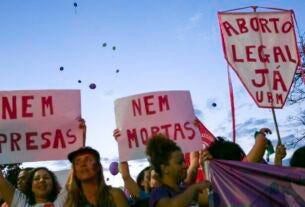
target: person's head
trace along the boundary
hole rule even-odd
[[[138,175],[136,179],[136,181],[139,187],[144,191],[145,189],[145,182],[149,182],[150,172],[150,166],[146,167],[138,174]]]
[[[161,181],[165,176],[173,178],[178,182],[182,181],[186,175],[186,167],[184,163],[184,157],[182,152],[179,146],[174,142],[168,138],[161,134],[159,134],[152,137],[148,142],[146,149],[146,153],[149,157],[150,162],[153,168],[160,177]]]
[[[298,148],[293,154],[291,159],[290,162],[290,166],[292,167],[296,167],[305,168],[305,161],[304,156],[305,158],[305,146]]]
[[[155,170],[154,170],[149,166],[145,168],[138,174],[136,181],[139,187],[144,191],[146,190],[145,187],[148,187],[147,191],[151,191],[151,189],[159,186],[160,185],[159,183],[158,176]]]
[[[217,138],[208,148],[209,153],[211,154],[214,159],[230,160],[234,160],[238,161],[242,160],[245,156],[245,154],[244,152],[239,145],[230,141],[223,140],[225,139],[221,137],[217,137]]]
[[[25,168],[21,169],[19,173],[18,172],[17,181],[17,187],[20,191],[25,192],[25,183],[26,179],[29,174],[30,171],[34,169],[32,168],[28,167],[30,168]]]
[[[149,185],[151,189],[156,187],[160,186],[159,176],[158,175],[154,169],[151,169],[150,172]]]
[[[56,178],[55,174],[51,171],[44,167],[37,167],[39,168],[35,168],[29,172],[29,174],[26,179],[25,186],[25,193],[29,200],[29,204],[34,204],[42,202],[52,202],[56,199],[59,192],[59,185]]]
[[[83,185],[90,182],[97,186],[97,192],[95,193],[96,197],[96,202],[97,206],[109,206],[113,205],[113,200],[110,194],[109,188],[106,184],[103,173],[103,169],[100,160],[100,156],[98,152],[94,149],[90,147],[82,147],[70,153],[68,156],[69,161],[72,163],[72,172],[73,170],[72,180],[67,201],[65,206],[82,206],[84,201],[88,200],[83,192]]]
[[[72,152],[68,155],[68,158],[72,164],[75,178],[80,182],[84,182],[88,181],[95,180],[99,181],[102,177],[102,166],[100,162],[100,156],[98,152],[94,149],[90,147],[84,147]]]

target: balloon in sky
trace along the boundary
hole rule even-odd
[[[83,81],[79,80],[78,79],[78,83],[81,83]]]
[[[107,45],[106,41],[105,44],[104,42],[102,46],[104,47],[108,46]]]
[[[74,3],[74,7],[77,7],[78,5],[75,1]]]
[[[217,105],[217,104],[213,102],[212,105],[214,107],[218,106]]]
[[[116,47],[114,46],[111,48],[114,50],[116,50]]]
[[[60,71],[63,71],[64,69],[64,67],[62,65],[60,68]]]
[[[96,84],[95,83],[91,83],[89,86],[90,89],[95,89],[96,88]]]
[[[119,73],[120,72],[118,68],[116,71],[116,73]]]
[[[111,174],[115,176],[116,175],[118,174],[119,170],[118,162],[112,162],[109,167],[109,170]]]

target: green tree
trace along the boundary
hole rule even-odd
[[[20,167],[21,163],[18,163],[14,164],[8,164],[0,165],[0,169],[2,170],[4,175],[8,181],[16,187],[17,185],[17,177],[19,173],[21,168]]]

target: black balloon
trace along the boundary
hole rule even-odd
[[[65,68],[61,66],[60,69],[60,71],[63,71],[64,69]]]
[[[79,80],[78,79],[78,83],[81,83],[83,81]]]
[[[95,83],[91,83],[89,86],[90,89],[95,89],[96,88],[96,84]]]
[[[116,47],[114,46],[111,48],[114,50],[116,50]]]
[[[212,103],[212,106],[215,107],[218,105],[216,103]]]
[[[74,7],[77,7],[78,6],[76,2],[74,2]]]
[[[103,43],[103,45],[101,46],[106,47],[107,45],[107,43]]]
[[[119,73],[119,69],[118,70],[117,68],[116,73]]]

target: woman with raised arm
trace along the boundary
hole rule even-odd
[[[2,172],[0,172],[0,190],[4,199],[9,206],[23,207],[38,206],[48,205],[56,207],[62,207],[65,201],[67,193],[64,189],[59,195],[59,185],[57,181],[56,177],[53,172],[43,167],[34,168],[29,174],[26,180],[25,185],[25,192],[23,193],[19,190],[13,187],[3,176]]]
[[[213,159],[233,160],[240,161],[257,163],[258,162],[262,162],[263,158],[267,145],[266,133],[267,134],[271,134],[271,130],[267,128],[262,128],[258,133],[257,131],[256,136],[255,143],[251,149],[248,154],[245,154],[241,147],[237,144],[229,141],[224,140],[222,137],[218,137],[207,149],[202,152],[201,156],[202,160]]]
[[[131,197],[128,202],[134,206],[148,206],[148,203],[151,189],[152,189],[159,186],[160,184],[157,173],[152,169],[149,167],[144,168],[139,174],[136,181],[131,177],[129,170],[129,166],[127,161],[123,162],[120,162],[120,168],[121,168],[120,172],[122,176],[124,182],[124,186],[127,190]],[[117,140],[121,135],[121,134],[119,129],[115,129],[113,133],[113,137]],[[137,204],[141,203],[141,205]]]

